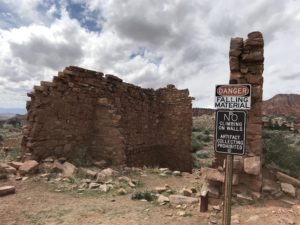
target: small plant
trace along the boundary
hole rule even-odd
[[[204,146],[202,145],[204,144],[194,139],[192,141],[192,149],[194,153],[195,151],[203,149]]]
[[[132,200],[140,200],[144,199],[148,201],[152,201],[154,200],[154,196],[153,193],[152,193],[148,191],[140,192],[141,191],[137,191],[133,193],[131,197]]]
[[[210,135],[210,131],[209,130],[205,130],[204,133],[206,135]]]

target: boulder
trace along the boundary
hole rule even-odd
[[[170,203],[175,205],[182,204],[194,204],[199,202],[199,199],[198,198],[190,197],[179,195],[170,195],[169,198]]]
[[[281,183],[281,188],[283,192],[293,197],[296,197],[296,191],[295,187],[291,184],[287,183]]]
[[[248,157],[244,159],[244,169],[245,173],[253,175],[259,175],[261,172],[261,160],[260,156],[256,156],[252,157]]]
[[[66,177],[74,177],[76,174],[78,170],[77,167],[72,164],[68,162],[64,162],[66,163],[63,163],[63,176]]]
[[[126,195],[127,193],[127,191],[123,188],[121,188],[117,190],[117,193],[120,195]]]
[[[51,167],[51,172],[54,173],[61,173],[63,172],[63,168],[64,168],[62,163],[59,162],[61,161],[55,160]]]
[[[99,187],[100,185],[100,184],[93,182],[92,181],[89,185],[89,189],[95,189]]]
[[[1,187],[0,188],[0,196],[2,196],[10,194],[14,194],[15,192],[15,187],[13,186],[3,186]]]
[[[300,188],[300,180],[287,175],[281,172],[277,172],[276,175],[277,179],[282,182],[291,184],[295,187]]]
[[[1,163],[0,161],[0,173],[6,173],[6,169],[9,165],[5,163]]]
[[[252,197],[250,196],[248,196],[244,194],[237,194],[237,200],[242,203],[252,203],[254,201]]]
[[[110,191],[113,187],[112,185],[108,184],[102,184],[104,185],[100,185],[99,188],[100,191],[106,193]]]
[[[23,166],[22,164],[19,168],[19,171],[21,175],[30,174],[36,173],[38,170],[39,163],[37,161],[33,160],[29,160],[25,162],[24,161]]]
[[[165,203],[170,201],[169,198],[163,195],[159,195],[157,201],[159,203]]]
[[[167,191],[167,187],[165,186],[163,187],[155,187],[155,192],[159,193],[159,194],[164,192]]]
[[[5,168],[5,171],[9,174],[16,174],[17,169],[11,166],[9,166]]]
[[[97,172],[94,171],[89,169],[80,167],[79,170],[79,174],[83,176],[88,178],[93,179],[96,177],[97,173]]]
[[[201,171],[201,175],[208,180],[214,181],[218,181],[224,183],[225,178],[224,173],[221,172],[216,169],[204,167],[202,167],[200,173]]]
[[[96,182],[101,183],[103,183],[107,181],[108,179],[117,174],[117,171],[115,171],[110,168],[105,168],[107,169],[104,169],[100,172],[97,174]]]
[[[179,192],[185,196],[191,197],[193,193],[192,190],[185,188],[184,188]]]
[[[24,164],[25,163],[13,161],[8,163],[10,164],[9,165],[17,169],[20,169],[18,168]]]

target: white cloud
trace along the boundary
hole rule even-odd
[[[228,83],[229,72],[228,63],[228,51],[230,38],[234,36],[241,36],[246,38],[247,33],[256,30],[262,31],[265,38],[265,75],[264,95],[266,99],[278,93],[300,93],[298,86],[300,70],[298,59],[298,53],[300,49],[299,33],[300,22],[298,10],[300,6],[299,1],[263,0],[255,0],[248,2],[235,0],[227,1],[199,1],[169,0],[165,1],[153,0],[140,1],[136,0],[124,1],[108,0],[68,0],[60,1],[50,0],[14,1],[0,0],[0,11],[5,19],[0,24],[0,95],[5,97],[0,99],[0,104],[8,107],[17,105],[24,106],[25,93],[41,80],[49,80],[58,71],[69,65],[76,65],[112,74],[119,76],[127,82],[132,82],[141,86],[157,88],[173,82],[178,88],[189,88],[191,95],[196,97],[195,106],[212,106],[215,84]],[[82,21],[71,18],[69,11],[70,3],[82,4],[83,10]],[[101,32],[92,31],[82,22],[94,19]],[[4,15],[14,15],[16,19],[12,21],[12,17]]]

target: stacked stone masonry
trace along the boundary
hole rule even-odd
[[[253,32],[248,34],[248,38],[244,41],[241,37],[232,38],[230,43],[229,60],[231,76],[230,74],[231,79],[237,80],[237,83],[244,84],[244,83],[251,84],[252,88],[251,109],[247,112],[246,143],[246,155],[242,157],[240,156],[234,156],[235,165],[242,165],[242,170],[234,171],[239,177],[240,182],[245,184],[254,190],[261,191],[262,181],[261,161],[262,157],[262,100],[263,84],[264,56],[264,42],[262,33],[258,32]],[[223,166],[224,156],[216,153],[215,166]]]
[[[78,161],[89,160],[97,161],[104,160],[112,165],[145,166],[156,166],[167,167],[174,170],[191,171],[192,167],[191,151],[192,111],[192,100],[187,89],[183,90],[177,90],[174,85],[169,85],[165,88],[161,88],[157,90],[141,88],[124,82],[118,77],[76,67],[70,66],[53,78],[52,82],[42,81],[40,86],[35,86],[34,91],[27,94],[32,100],[27,102],[27,124],[23,130],[22,153],[31,153],[33,159],[41,160],[49,156],[65,157],[74,162]]]

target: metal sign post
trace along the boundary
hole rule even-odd
[[[237,84],[236,80],[231,80],[229,85],[216,85],[215,102],[215,108],[220,109],[216,113],[215,142],[214,148],[216,153],[227,154],[226,160],[225,183],[224,205],[222,223],[224,225],[231,225],[231,204],[232,188],[233,166],[233,155],[245,155],[245,141],[246,119],[246,112],[241,110],[249,110],[251,107],[251,85],[247,84]]]

